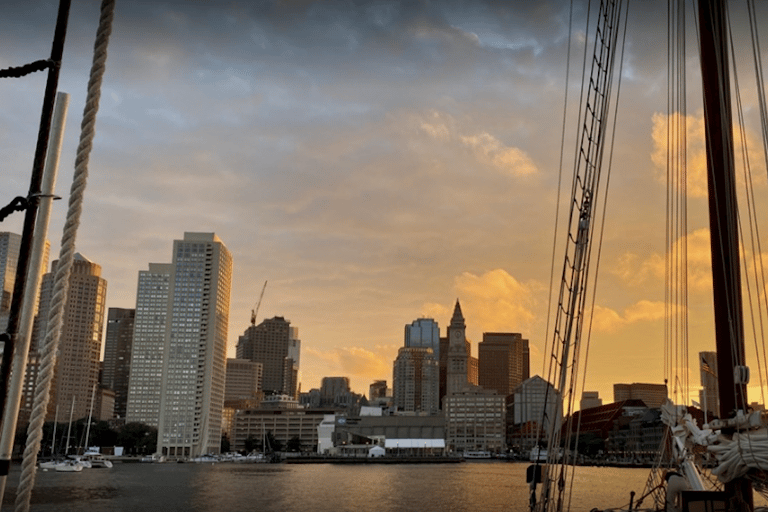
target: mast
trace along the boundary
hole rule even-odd
[[[726,8],[724,0],[699,0],[700,55],[703,87],[707,163],[715,325],[720,413],[722,419],[734,417],[737,410],[747,411],[747,397],[746,388],[748,376],[745,368],[737,204],[736,198],[729,67],[726,26]],[[726,484],[726,490],[741,504],[753,508],[751,484],[742,477]]]

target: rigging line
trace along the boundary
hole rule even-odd
[[[55,67],[60,67],[61,62],[53,59],[42,59],[17,67],[9,67],[4,69],[0,69],[0,78],[18,78],[23,77],[32,73],[41,71]]]
[[[555,262],[559,221],[561,196],[563,175],[563,164],[565,149],[565,141],[567,121],[568,87],[570,72],[570,62],[573,16],[573,0],[571,0],[569,12],[568,37],[566,60],[566,66],[564,86],[563,115],[563,119],[561,129],[561,136],[559,160],[555,218],[552,248],[552,257],[551,261],[549,293],[547,304],[552,304],[552,297],[554,285]],[[545,330],[545,341],[544,354],[548,353],[549,333],[551,315],[548,314]],[[545,374],[545,368],[542,368],[542,374]],[[542,364],[546,365],[546,358]]]
[[[768,170],[768,109],[766,102],[763,73],[762,62],[760,58],[760,46],[754,0],[747,0],[750,26],[750,31],[752,46],[752,51],[756,81],[757,95],[759,101],[759,105],[761,124],[761,129],[763,144],[763,154],[767,172]],[[756,281],[759,283],[765,283],[766,281],[762,257],[758,258],[760,274]],[[768,298],[763,290],[763,294],[758,293],[759,298],[762,294],[761,310],[768,312]],[[766,373],[768,373],[768,357],[766,353],[765,341],[762,342],[762,359],[766,365]],[[762,242],[758,233],[756,237],[757,243],[757,254],[762,256]],[[765,389],[761,380],[761,398],[765,404]],[[760,317],[762,326],[762,313]],[[758,361],[760,355],[758,350]],[[761,373],[761,379],[764,377]]]
[[[753,333],[761,392],[764,401],[764,394],[763,387],[764,383],[762,365],[758,344],[758,338],[765,340],[761,302],[757,300],[758,311],[757,320],[755,318],[755,309],[752,297],[752,287],[750,281],[750,276],[754,277],[756,287],[759,286],[757,263],[761,253],[755,251],[756,245],[756,233],[759,240],[757,214],[748,149],[743,104],[740,92],[732,31],[729,24],[729,34],[730,46],[733,64],[733,71],[739,132],[741,139],[741,149],[742,163],[744,175],[747,216],[749,223],[749,233],[753,257],[752,258],[753,272],[748,268],[746,248],[743,243],[741,248],[742,256],[742,263],[745,275],[744,281],[746,285],[751,323]],[[745,240],[743,224],[739,215],[739,228],[741,239]],[[758,324],[760,332],[759,338],[757,332]],[[746,403],[746,397],[742,400]]]

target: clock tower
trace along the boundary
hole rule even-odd
[[[457,299],[452,317],[447,332],[449,345],[448,349],[446,369],[446,394],[449,395],[462,391],[468,384],[468,356],[466,346],[466,327],[460,305],[459,300]]]

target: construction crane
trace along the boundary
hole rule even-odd
[[[266,279],[259,298],[255,306],[255,309],[252,309],[251,318],[251,324],[254,325],[256,324],[256,319],[264,293],[267,283]]]

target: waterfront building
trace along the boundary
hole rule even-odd
[[[128,397],[126,408],[126,422],[139,422],[155,427],[159,425],[162,378],[165,357],[167,321],[169,316],[170,284],[174,273],[173,264],[165,264],[149,263],[148,270],[139,271],[134,322],[134,332],[132,342]]]
[[[104,356],[101,380],[102,385],[114,392],[114,414],[116,418],[125,418],[126,414],[130,371],[131,353],[135,315],[135,309],[109,308],[107,315],[107,326],[105,340]]]
[[[439,364],[431,348],[425,347],[401,347],[393,366],[393,391],[394,405],[398,411],[436,414],[439,409]]]
[[[231,445],[232,449],[238,451],[246,451],[246,442],[251,443],[263,444],[263,440],[270,435],[284,447],[294,438],[298,439],[303,451],[317,451],[318,441],[318,427],[326,415],[333,415],[334,411],[329,409],[281,408],[260,407],[255,409],[240,410],[236,412],[233,422]]]
[[[298,381],[300,342],[298,335],[298,328],[291,326],[289,321],[282,317],[276,316],[271,319],[266,319],[258,325],[253,324],[239,337],[236,349],[236,358],[245,359],[263,364],[262,389],[266,395],[273,394],[285,394],[294,397],[298,397]]]
[[[484,388],[496,390],[500,395],[505,396],[511,394],[518,385],[528,378],[526,371],[530,364],[525,360],[528,355],[528,339],[523,339],[521,333],[494,333],[483,333],[483,339],[478,345],[479,373],[479,385]]]
[[[226,351],[232,272],[232,257],[225,245],[215,234],[186,232],[183,239],[173,241],[172,263],[168,264],[149,264],[149,270],[139,272],[126,421],[138,421],[158,428],[157,453],[171,457],[193,457],[208,453],[218,453],[220,449],[226,373]]]
[[[595,391],[583,391],[582,396],[580,403],[579,409],[583,410],[595,407],[603,406],[602,400],[599,396],[599,392]]]
[[[717,354],[713,351],[699,352],[700,376],[700,380],[702,388],[699,392],[699,403],[707,419],[711,419],[714,417],[720,417],[719,397],[717,373]]]
[[[434,319],[428,318],[421,318],[405,326],[404,347],[423,348],[432,348],[435,359],[439,360],[440,354],[440,339],[438,323]]]
[[[563,413],[560,393],[549,383],[538,375],[534,375],[517,386],[507,402],[507,415],[510,426],[507,433],[510,445],[516,447],[521,451],[526,453],[540,441],[546,442],[548,433],[553,425],[560,425]]]
[[[486,390],[476,386],[466,387],[460,392],[448,394],[444,400],[444,410],[446,429],[446,447],[449,452],[460,453],[467,451],[486,451],[494,453],[506,453],[506,430],[505,397],[500,395],[493,390]]]
[[[614,393],[614,402],[620,402],[625,400],[636,399],[642,400],[649,407],[660,407],[662,403],[668,398],[667,384],[638,383],[626,384],[617,383],[613,385]]]
[[[443,415],[423,416],[378,415],[370,413],[366,415],[354,416],[337,415],[324,421],[321,431],[322,436],[331,435],[330,439],[319,438],[318,453],[334,455],[350,455],[367,456],[369,448],[375,445],[384,447],[388,455],[412,456],[443,455],[445,451],[446,421]],[[329,425],[331,418],[334,422],[332,429]]]
[[[170,284],[166,349],[163,366],[158,433],[158,452],[165,456],[190,457],[220,452],[223,402],[225,389],[227,340],[233,264],[231,254],[222,241],[213,233],[184,233],[184,240],[175,240],[173,246],[173,271]]]
[[[73,418],[85,418],[89,414],[93,394],[99,382],[100,362],[106,306],[107,282],[101,276],[101,267],[77,252],[73,261],[62,320],[58,354],[50,390],[46,421],[53,421],[58,406],[60,413],[73,411]],[[59,260],[53,262],[51,271],[43,276],[40,291],[39,311],[34,324],[27,374],[32,377],[37,375],[40,355],[39,348],[44,340],[49,321],[48,317],[52,304],[54,279]],[[32,407],[35,384],[29,377],[25,383],[22,401],[22,408]]]

